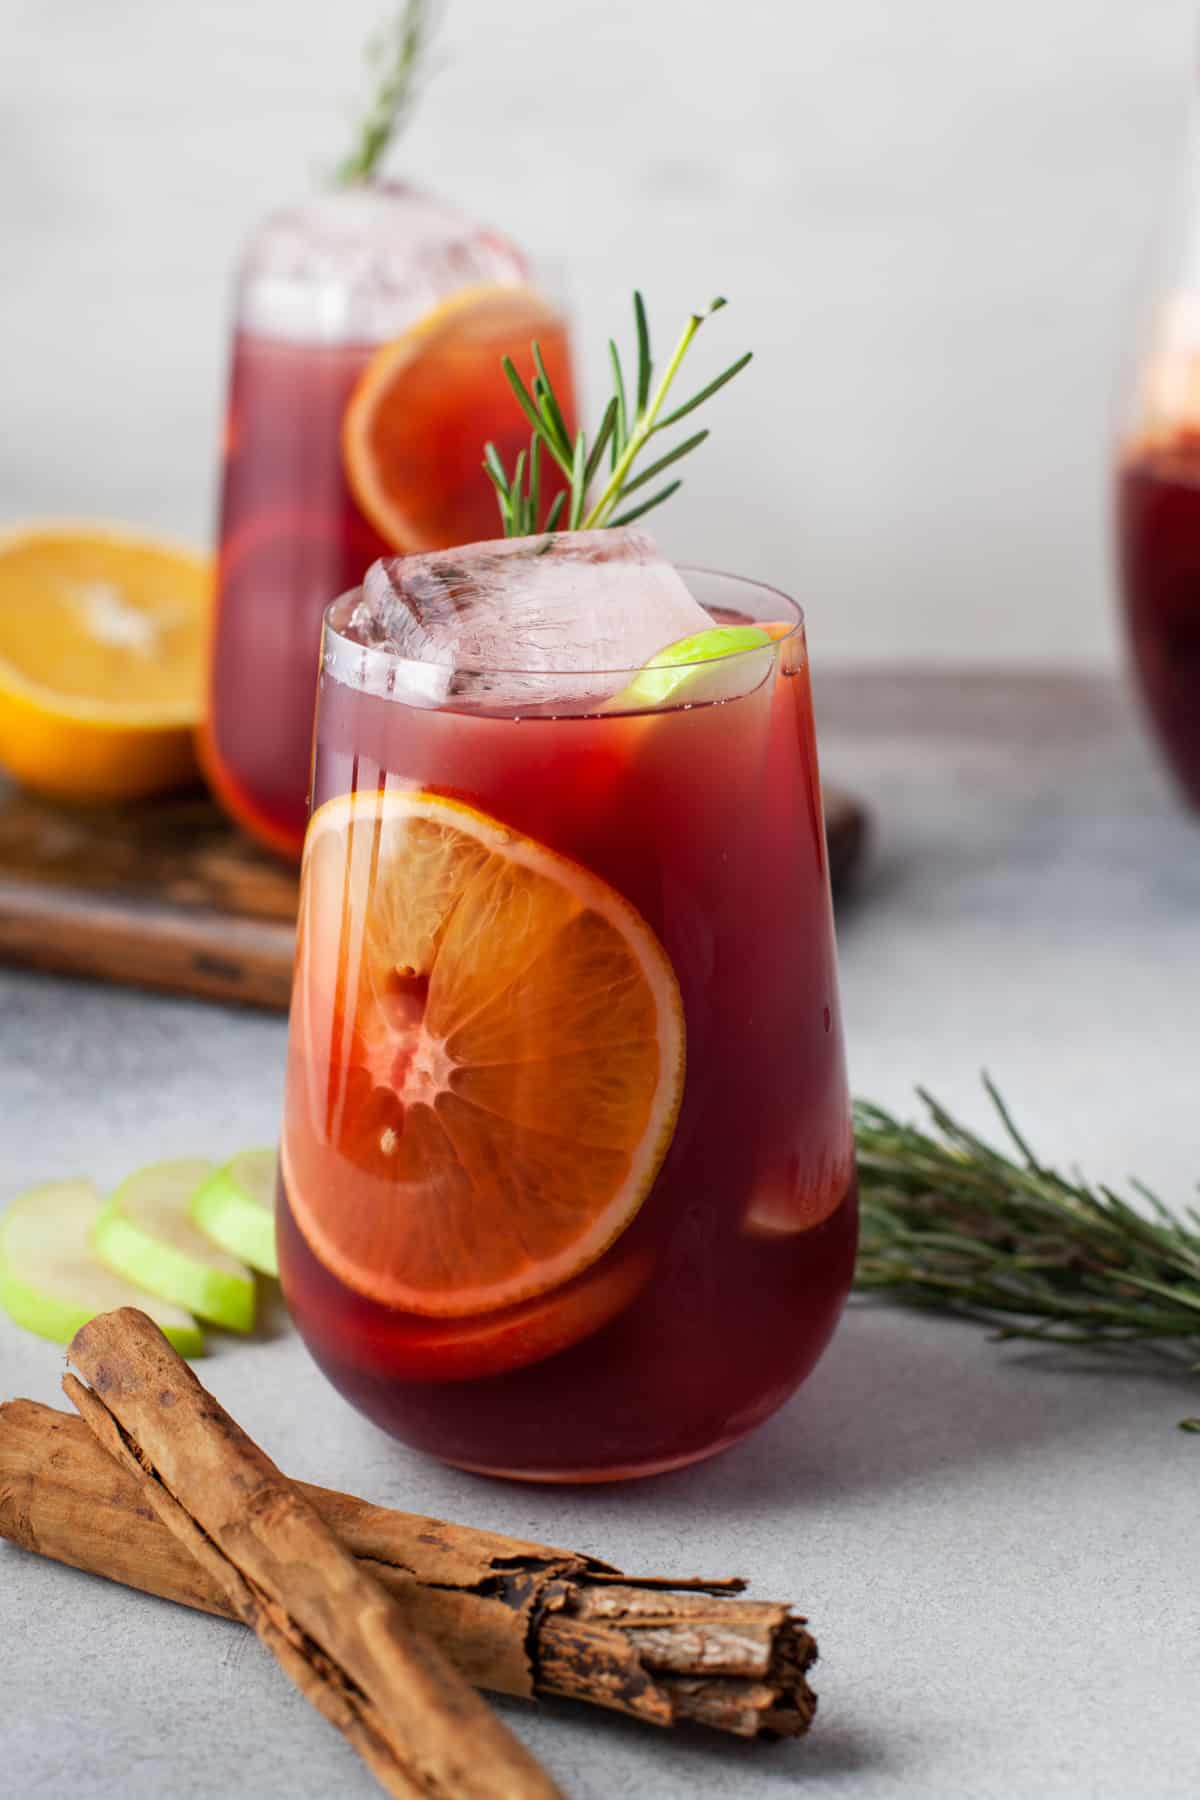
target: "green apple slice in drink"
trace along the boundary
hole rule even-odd
[[[204,1351],[204,1337],[195,1319],[186,1311],[151,1294],[98,1262],[91,1251],[91,1235],[105,1202],[92,1181],[73,1179],[48,1183],[25,1192],[0,1213],[0,1302],[15,1322],[34,1333],[64,1344],[96,1314],[124,1306],[136,1306],[153,1318],[181,1355],[196,1356]]]
[[[273,1148],[241,1151],[204,1181],[191,1196],[190,1215],[195,1225],[223,1250],[266,1275],[278,1276],[274,1220],[277,1153]]]
[[[760,627],[748,625],[717,626],[678,640],[658,652],[623,690],[606,703],[605,711],[629,712],[656,709],[661,707],[704,704],[740,696],[758,686],[768,673],[774,638]]]
[[[189,1210],[194,1192],[215,1173],[211,1162],[187,1158],[153,1164],[129,1177],[101,1210],[91,1240],[97,1257],[111,1269],[160,1296],[228,1329],[248,1332],[254,1325],[256,1292],[253,1274],[242,1262],[214,1244],[193,1222]]]

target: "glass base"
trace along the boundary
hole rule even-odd
[[[642,1479],[672,1472],[712,1458],[731,1448],[748,1433],[740,1431],[703,1449],[668,1458],[615,1466],[607,1469],[586,1468],[562,1470],[512,1469],[442,1458],[451,1466],[472,1474],[498,1479],[546,1485],[595,1485]]]

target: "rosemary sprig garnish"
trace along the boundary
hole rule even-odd
[[[335,171],[334,180],[342,186],[369,179],[402,129],[416,98],[417,76],[426,56],[434,25],[432,0],[405,0],[395,21],[368,44],[367,58],[376,75],[373,94],[359,126],[357,140]]]
[[[1166,1346],[1187,1358],[1193,1371],[1200,1372],[1200,1216],[1194,1206],[1177,1215],[1140,1182],[1130,1183],[1143,1205],[1136,1208],[1107,1185],[1094,1185],[1041,1163],[1018,1128],[994,1083],[984,1083],[1008,1143],[999,1149],[963,1125],[926,1091],[918,1090],[932,1129],[902,1122],[880,1107],[859,1102],[855,1117],[863,1224],[856,1283],[861,1290],[886,1293],[900,1301],[992,1325],[1000,1337],[1029,1339],[1061,1345]],[[1200,1421],[1183,1421],[1187,1429],[1200,1429]]]
[[[683,483],[678,477],[632,507],[624,503],[699,446],[710,434],[707,428],[694,432],[633,475],[634,464],[653,438],[680,422],[735,377],[752,359],[752,351],[744,354],[686,401],[667,412],[663,409],[688,350],[701,325],[727,303],[718,296],[704,311],[691,314],[656,384],[644,298],[635,292],[636,368],[632,412],[620,353],[614,340],[608,341],[613,390],[590,445],[584,430],[571,439],[538,345],[533,343],[534,376],[530,392],[510,357],[503,358],[504,371],[532,430],[529,449],[520,453],[510,476],[492,442],[485,447],[484,467],[496,490],[506,537],[524,536],[557,528],[588,529],[631,524],[671,497]],[[549,457],[568,480],[568,490],[559,492],[540,523],[543,458]],[[606,460],[609,470],[593,499],[590,492]]]

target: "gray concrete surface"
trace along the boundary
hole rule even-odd
[[[1195,1792],[1195,1724],[1200,1683],[1195,1587],[1200,1441],[1173,1428],[1200,1400],[1194,1377],[994,1346],[969,1327],[856,1306],[807,1388],[750,1443],[705,1467],[625,1489],[556,1492],[490,1484],[424,1462],[392,1444],[334,1397],[279,1318],[253,1346],[219,1345],[204,1378],[288,1470],[393,1503],[575,1545],[639,1569],[748,1573],[759,1596],[788,1596],[808,1611],[821,1644],[819,1720],[808,1742],[772,1747],[664,1735],[558,1705],[503,1710],[578,1800],[806,1795],[933,1799],[1188,1800]],[[1177,810],[1117,694],[1082,681],[878,677],[831,677],[819,689],[825,766],[874,802],[880,819],[872,864],[840,919],[845,1000],[856,1090],[902,1105],[918,1078],[983,1122],[975,1072],[986,1062],[1045,1151],[1114,1178],[1135,1169],[1180,1202],[1200,1171],[1197,1029],[1200,1012],[1200,828]],[[0,1547],[0,1794],[56,1800],[197,1800],[210,1795],[286,1800],[377,1791],[338,1738],[298,1699],[248,1634]],[[274,1131],[284,1027],[270,1019],[7,972],[0,975],[0,1203],[34,1180],[84,1169],[110,1181],[138,1161],[195,1148],[219,1153]],[[62,1355],[0,1320],[0,1391],[55,1400]]]

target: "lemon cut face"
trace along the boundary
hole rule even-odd
[[[194,777],[193,731],[202,716],[205,654],[212,584],[210,562],[181,547],[106,527],[61,524],[25,528],[0,537],[0,763],[26,785],[59,799],[84,803],[140,798]]]

